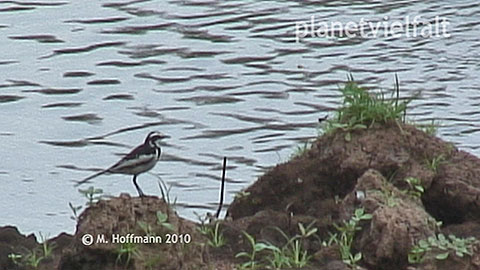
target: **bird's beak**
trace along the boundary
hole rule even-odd
[[[163,134],[160,136],[160,139],[164,139],[171,138],[170,136]]]

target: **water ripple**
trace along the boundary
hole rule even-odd
[[[11,39],[18,40],[33,40],[42,43],[63,43],[64,41],[52,35],[28,35],[24,36],[12,36],[8,37]]]
[[[38,93],[48,95],[65,95],[76,94],[83,90],[79,88],[43,88],[45,89],[29,90],[24,90],[21,92],[30,93]]]
[[[70,116],[66,116],[62,117],[64,120],[68,121],[72,121],[85,122],[89,124],[97,124],[103,120],[104,119],[100,117],[95,114],[91,113],[86,113],[88,114],[83,114]]]
[[[5,103],[14,102],[22,99],[26,97],[14,95],[0,95],[0,103]]]
[[[45,56],[41,58],[46,58],[51,57],[56,55],[67,54],[73,54],[89,52],[95,50],[102,48],[109,47],[114,47],[121,46],[127,43],[123,42],[103,42],[105,43],[100,43],[86,46],[82,47],[72,48],[67,48],[54,50],[53,54],[46,56]]]

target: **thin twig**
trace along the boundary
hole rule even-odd
[[[398,106],[399,96],[399,84],[398,75],[399,74],[395,73],[395,83],[396,97],[395,104],[395,108],[396,110]]]
[[[223,205],[224,195],[225,179],[226,171],[226,167],[227,157],[224,157],[223,162],[223,166],[222,177],[220,195],[220,200],[218,209],[216,214],[216,218],[218,219]]]

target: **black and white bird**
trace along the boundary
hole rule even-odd
[[[138,192],[139,196],[145,196],[136,181],[138,175],[152,169],[160,158],[161,151],[160,144],[160,140],[170,137],[159,132],[154,131],[148,134],[143,144],[139,145],[114,165],[106,169],[92,175],[78,182],[76,186],[83,184],[96,177],[105,174],[120,174],[133,175],[133,182]]]

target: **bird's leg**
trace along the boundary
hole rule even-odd
[[[137,183],[136,178],[137,180],[137,175],[134,175],[133,178],[133,182],[135,186],[140,197],[144,197],[145,195]]]

